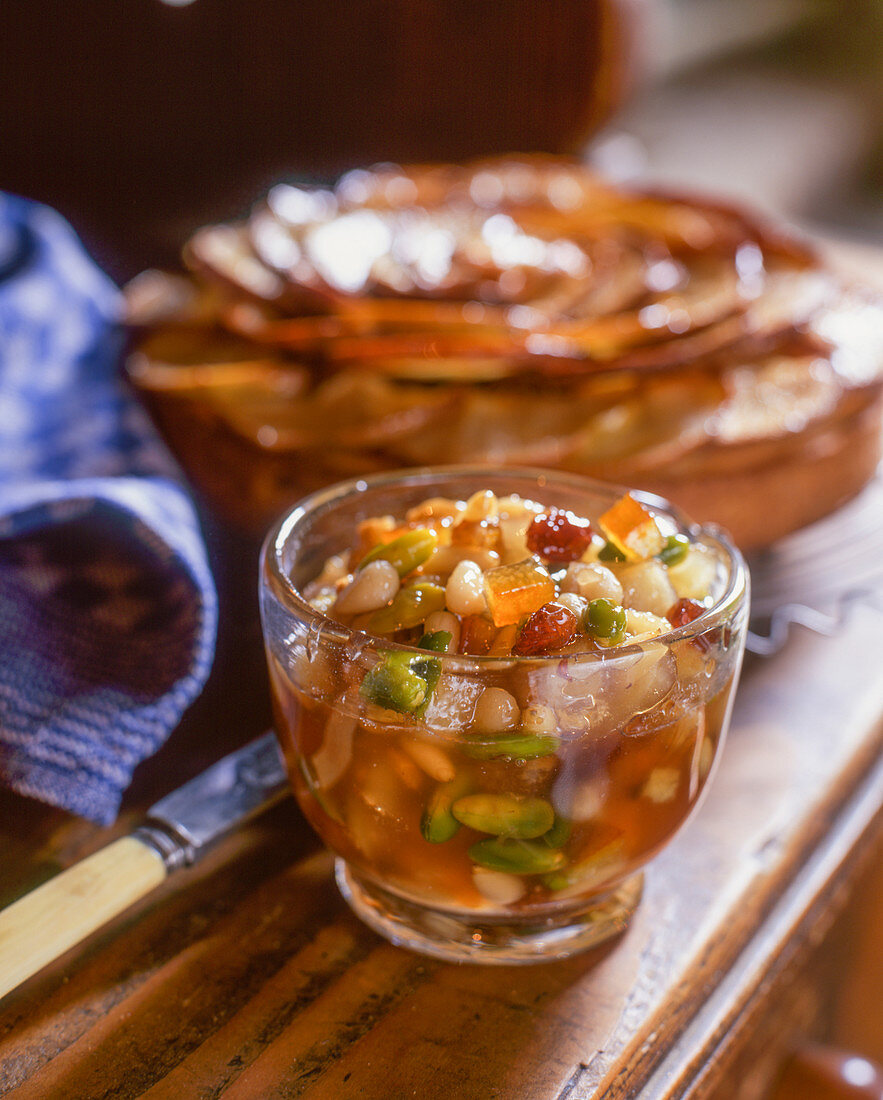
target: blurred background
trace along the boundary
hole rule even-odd
[[[196,225],[237,214],[282,177],[329,179],[346,167],[382,160],[453,158],[511,150],[577,152],[618,178],[649,179],[741,197],[821,231],[863,241],[883,243],[883,3],[879,0],[488,0],[353,0],[316,4],[286,0],[68,0],[14,0],[4,5],[0,100],[0,187],[49,202],[71,219],[104,269],[121,281],[149,264],[174,264],[181,242]]]

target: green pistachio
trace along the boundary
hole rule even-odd
[[[564,818],[556,815],[553,826],[543,836],[544,842],[551,848],[561,848],[566,844],[570,837],[572,830],[571,822]]]
[[[472,845],[468,852],[470,858],[476,863],[491,870],[520,874],[551,874],[564,866],[565,860],[563,853],[535,841],[494,837],[482,840]]]
[[[612,642],[622,637],[626,626],[626,615],[623,607],[614,603],[609,599],[601,597],[589,602],[585,615],[585,627],[587,632],[597,638]]]
[[[491,738],[464,742],[464,751],[470,756],[477,759],[489,759],[501,757],[510,757],[514,759],[533,759],[553,754],[559,746],[558,739],[550,735],[528,735],[515,732],[501,734]]]
[[[478,793],[459,798],[452,806],[451,811],[454,817],[463,824],[477,831],[492,834],[496,836],[529,839],[540,837],[552,827],[554,820],[554,812],[551,806],[545,799],[534,797],[518,797],[506,794]]]
[[[676,565],[683,561],[690,549],[690,539],[685,535],[678,533],[668,536],[663,548],[656,556],[662,563],[668,567]]]
[[[451,807],[456,800],[463,796],[468,788],[468,780],[462,775],[458,775],[451,781],[438,786],[431,796],[421,819],[421,832],[425,840],[431,843],[443,843],[451,839],[459,830],[461,825],[451,812]]]
[[[359,689],[362,697],[379,706],[402,713],[414,713],[427,699],[429,690],[427,682],[412,666],[414,659],[411,654],[401,651],[388,652],[365,676]]]
[[[368,623],[368,630],[374,633],[391,633],[397,630],[411,628],[421,625],[431,613],[445,609],[445,589],[431,582],[419,581],[400,589],[390,604],[374,612]]]
[[[376,546],[363,557],[358,566],[360,570],[371,561],[384,560],[391,562],[401,578],[426,562],[437,547],[438,537],[434,531],[426,528],[417,528],[406,532],[389,542]]]
[[[608,540],[598,553],[598,559],[603,562],[624,562],[626,559],[625,555],[613,542]]]

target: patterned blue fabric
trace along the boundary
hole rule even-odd
[[[18,791],[103,823],[112,821],[135,766],[160,746],[202,688],[212,663],[217,622],[217,599],[195,513],[181,485],[179,473],[142,410],[118,378],[120,295],[90,260],[69,225],[49,208],[0,194],[0,669],[0,781]]]

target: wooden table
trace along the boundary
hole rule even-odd
[[[844,1039],[883,1059],[881,1015],[867,1012],[862,996],[876,1006],[883,983],[871,893],[883,900],[883,880],[872,871],[883,850],[883,613],[860,603],[831,638],[796,629],[778,655],[747,662],[721,764],[702,808],[648,871],[646,893],[629,931],[617,942],[567,962],[523,968],[455,966],[409,954],[382,941],[353,918],[333,887],[330,859],[287,799],[0,1003],[0,1094],[35,1100],[117,1097],[190,1098],[306,1097],[310,1100],[449,1098],[456,1100],[585,1100],[591,1097],[712,1097],[716,1100],[760,1100],[788,1048],[805,1034]],[[150,801],[259,729],[264,719],[262,678],[240,659],[241,684],[216,681],[160,754],[140,769],[117,826],[106,831],[8,794],[0,798],[3,903],[129,828]],[[242,652],[243,638],[223,643]]]

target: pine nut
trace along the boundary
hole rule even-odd
[[[641,791],[641,796],[655,803],[660,804],[675,800],[680,783],[680,773],[676,767],[657,767],[651,771]]]
[[[440,782],[447,783],[455,778],[456,770],[450,759],[444,751],[437,746],[424,741],[409,740],[401,742],[401,747],[421,770],[434,779]]]
[[[353,736],[357,722],[356,717],[341,710],[333,710],[327,722],[321,747],[310,759],[310,764],[320,787],[324,792],[333,787],[346,771],[352,759]]]
[[[419,790],[425,782],[424,776],[409,755],[390,749],[389,758],[394,770],[403,783],[412,790]]]
[[[513,874],[476,867],[472,871],[474,884],[479,893],[488,901],[500,905],[507,905],[518,901],[526,891],[526,885],[523,880]]]
[[[497,687],[487,687],[477,700],[473,716],[473,727],[478,731],[484,733],[498,733],[512,728],[517,725],[520,719],[520,709],[516,700],[507,690]]]
[[[457,564],[449,577],[445,590],[445,598],[448,609],[455,614],[462,616],[480,614],[486,609],[486,600],[484,592],[484,579],[482,569],[473,561],[466,559]]]
[[[390,562],[383,560],[377,560],[368,564],[358,573],[350,584],[339,593],[334,609],[337,613],[353,615],[375,610],[388,604],[398,592],[400,583],[398,572]]]
[[[650,612],[638,611],[632,608],[626,608],[626,628],[628,633],[634,636],[629,639],[630,643],[649,639],[671,630],[671,625],[668,620]]]
[[[588,601],[585,597],[572,592],[562,592],[556,597],[554,602],[569,609],[577,618],[578,622],[581,622],[588,606]]]
[[[466,520],[483,520],[495,517],[498,513],[499,508],[497,498],[491,490],[479,490],[468,499],[462,518]]]
[[[561,587],[563,593],[574,593],[583,597],[588,601],[599,598],[605,598],[616,604],[621,604],[623,593],[622,586],[612,571],[599,563],[574,562],[568,565]]]

